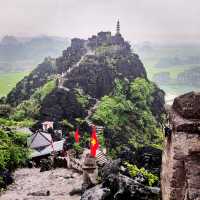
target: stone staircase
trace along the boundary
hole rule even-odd
[[[103,166],[106,162],[110,161],[110,160],[106,154],[101,150],[99,150],[96,155],[96,160],[98,165]]]
[[[69,75],[73,69],[74,70],[76,68],[78,68],[80,64],[84,59],[87,55],[94,55],[94,52],[87,47],[87,44],[85,44],[85,49],[86,47],[87,51],[80,59],[80,60],[71,67],[69,67],[67,71],[64,73],[61,74],[63,75],[58,75],[58,88],[65,90],[65,91],[69,91],[70,89],[64,86],[63,87],[64,81],[68,80],[67,75]]]
[[[97,98],[96,100],[95,98],[96,102],[93,107],[92,107],[88,110],[88,114],[86,118],[85,119],[85,120],[90,127],[96,126],[94,127],[96,127],[96,131],[98,135],[99,134],[103,132],[104,131],[104,127],[102,126],[95,125],[89,118],[90,118],[97,108],[99,106],[100,102]]]

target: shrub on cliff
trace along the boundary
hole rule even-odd
[[[37,119],[39,116],[39,112],[41,107],[41,103],[46,96],[51,92],[53,91],[53,90],[56,86],[56,81],[54,80],[50,80],[42,87],[38,88],[34,94],[33,94],[29,100],[24,101],[16,107],[15,111],[11,117],[13,119],[19,121],[21,121],[25,119]]]
[[[79,104],[81,104],[81,105],[83,108],[87,107],[87,106],[89,103],[90,96],[83,93],[85,92],[80,88],[76,88],[75,91],[76,98]]]
[[[143,168],[140,168],[140,169],[135,165],[130,164],[127,162],[124,163],[127,168],[129,173],[131,177],[134,177],[138,175],[139,174],[140,174],[146,178],[148,182],[148,185],[151,186],[156,183],[159,179],[157,176],[149,172]]]
[[[105,96],[101,99],[101,103],[92,117],[95,122],[102,124],[107,127],[107,131],[106,136],[110,143],[110,149],[116,151],[116,153],[120,152],[123,146],[131,145],[137,147],[148,145],[161,145],[162,141],[162,135],[160,127],[159,127],[151,110],[151,104],[153,100],[154,84],[153,84],[145,79],[138,78],[131,82],[131,83],[121,80],[116,81],[115,91],[112,96]]]
[[[28,156],[28,150],[26,147],[26,141],[27,135],[26,135],[23,133],[15,131],[11,129],[9,130],[11,131],[5,131],[5,130],[1,128],[0,131],[0,170],[3,170],[7,168],[7,169],[12,170],[16,169],[19,166],[23,164],[26,160]]]
[[[12,110],[12,107],[10,105],[6,104],[0,104],[0,117],[7,117],[11,114]]]

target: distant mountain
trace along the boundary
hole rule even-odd
[[[176,80],[178,84],[183,84],[192,86],[196,86],[199,87],[200,85],[200,67],[196,67],[186,70],[185,71],[178,74]]]
[[[160,66],[161,68],[172,67],[182,65],[189,65],[200,64],[200,57],[198,56],[178,56],[174,57],[165,57],[160,59],[159,61],[155,66],[159,68]]]
[[[21,71],[27,70],[31,70],[46,57],[48,56],[53,57],[57,57],[59,56],[61,51],[66,48],[69,44],[69,40],[66,38],[57,37],[41,36],[29,38],[16,37],[12,36],[7,36],[3,37],[0,43],[0,72]]]

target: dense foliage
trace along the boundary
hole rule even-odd
[[[81,105],[83,108],[87,107],[87,106],[89,103],[90,96],[83,93],[85,92],[80,88],[76,88],[75,91],[76,98],[79,104],[81,104]]]
[[[125,162],[125,165],[128,169],[130,176],[133,177],[137,176],[139,174],[143,175],[147,180],[148,181],[148,185],[151,186],[160,179],[155,175],[149,172],[143,168],[139,169],[136,165],[129,164],[128,162]]]
[[[19,166],[23,164],[26,160],[28,155],[28,151],[26,147],[26,138],[27,136],[23,133],[11,130],[7,131],[1,128],[0,131],[0,170],[4,170],[6,168],[10,170],[14,170],[15,169]]]
[[[37,119],[39,115],[40,107],[41,109],[41,104],[43,100],[49,93],[53,91],[53,90],[56,86],[56,82],[54,79],[49,81],[42,87],[38,88],[34,94],[33,94],[29,100],[24,101],[16,107],[14,114],[10,117],[13,119],[19,121],[26,119]]]
[[[129,83],[124,80],[116,80],[116,85],[114,93],[112,96],[105,96],[101,99],[101,103],[92,117],[95,122],[102,124],[107,127],[108,130],[106,136],[110,141],[110,146],[112,150],[119,152],[122,147],[127,145],[131,145],[135,147],[143,146],[148,145],[161,145],[162,141],[162,135],[161,130],[152,113],[150,109],[153,100],[154,84],[144,79],[138,78],[133,81]]]

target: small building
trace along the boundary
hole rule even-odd
[[[63,145],[65,140],[64,139],[59,141],[53,142],[52,137],[50,134],[42,132],[37,132],[33,134],[27,139],[27,146],[31,148],[32,152],[30,156],[32,158],[40,157],[49,155],[54,152],[61,152],[63,149]]]
[[[28,136],[27,143],[28,147],[30,147],[32,149],[39,149],[43,148],[52,144],[53,140],[52,141],[52,136],[50,134],[42,132],[37,132],[33,134],[29,137]]]

